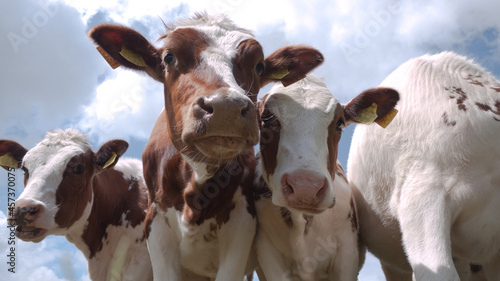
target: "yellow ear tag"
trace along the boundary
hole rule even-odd
[[[358,114],[353,120],[358,122],[361,123],[369,125],[373,123],[378,116],[376,113],[377,109],[377,104],[375,103],[371,103],[373,104],[369,107],[364,109],[360,112]]]
[[[104,49],[99,46],[97,46],[97,49],[99,52],[110,66],[114,69],[115,69],[120,66],[120,63],[117,61],[107,53]]]
[[[124,46],[122,46],[122,48],[120,52],[119,51],[120,55],[130,62],[136,65],[137,66],[146,67],[147,65],[143,58],[138,54],[129,49]]]
[[[375,122],[378,124],[378,125],[385,129],[392,121],[395,117],[397,115],[398,111],[397,109],[393,109],[392,111],[388,113],[385,117]]]
[[[12,167],[13,168],[17,169],[19,165],[18,166],[18,162],[10,153],[6,153],[6,154],[0,157],[0,166]]]
[[[287,76],[289,73],[288,69],[284,68],[283,68],[281,69],[280,69],[268,74],[266,77],[267,78],[272,79],[279,80]]]
[[[105,164],[104,163],[103,169],[106,169],[107,168],[115,162],[117,156],[118,155],[114,152],[113,151],[110,157]]]

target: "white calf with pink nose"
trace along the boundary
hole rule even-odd
[[[275,85],[259,104],[259,110],[261,134],[260,147],[260,163],[256,180],[256,203],[259,228],[256,240],[258,259],[267,280],[339,280],[343,281],[356,280],[358,272],[364,260],[364,248],[358,244],[358,223],[355,203],[344,172],[337,159],[338,144],[344,127],[354,122],[370,123],[374,121],[385,126],[393,116],[392,112],[399,98],[398,93],[392,89],[384,88],[371,89],[363,92],[347,105],[342,105],[332,95],[321,80],[312,76],[307,77],[287,87]]]

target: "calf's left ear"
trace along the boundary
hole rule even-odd
[[[0,166],[8,171],[11,167],[16,169],[20,167],[24,156],[28,150],[18,143],[14,141],[8,140],[0,140]]]
[[[348,103],[344,108],[344,116],[346,121],[346,125],[353,123],[361,123],[369,125],[375,122],[385,129],[397,114],[397,110],[394,108],[399,100],[399,94],[396,90],[389,88],[373,88],[364,91]]]
[[[117,139],[118,140],[113,140],[109,141],[102,145],[96,154],[95,153],[96,158],[96,162],[98,169],[102,171],[115,166],[119,159],[126,151],[128,147],[128,143],[126,141]]]

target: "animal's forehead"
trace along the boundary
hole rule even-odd
[[[90,148],[80,145],[76,144],[66,145],[49,145],[39,144],[27,152],[27,153],[23,159],[23,165],[29,169],[27,170],[33,171],[38,167],[43,165],[57,170],[62,169],[66,166],[73,157],[84,153],[89,151]]]
[[[190,40],[199,40],[207,45],[214,51],[218,49],[223,53],[231,57],[235,56],[238,47],[241,42],[254,38],[252,34],[240,29],[234,29],[234,30],[222,28],[216,25],[214,26],[180,26],[175,28],[171,34],[174,36],[182,36]]]
[[[276,114],[309,115],[315,115],[329,117],[333,115],[339,103],[339,101],[333,97],[330,91],[325,87],[320,87],[308,84],[306,85],[299,85],[284,87],[282,86],[274,87],[268,95],[267,99],[265,101],[267,109],[268,108]]]

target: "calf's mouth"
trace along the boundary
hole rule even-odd
[[[47,229],[39,228],[32,226],[17,226],[16,231],[16,236],[22,240],[24,241],[39,242],[46,236],[48,231]]]

